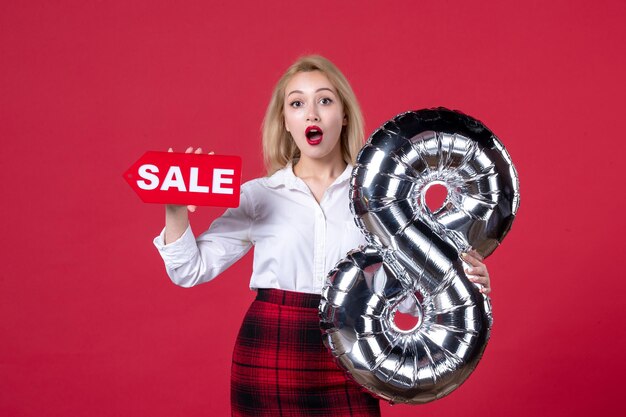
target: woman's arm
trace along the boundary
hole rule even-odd
[[[189,225],[188,213],[189,209],[185,206],[173,205],[166,205],[166,215],[164,237],[165,244],[171,243],[179,239],[183,234]]]
[[[165,227],[160,235],[154,239],[154,243],[164,261],[167,272],[171,280],[179,286],[189,287],[211,280],[243,256],[252,246],[250,234],[253,215],[253,208],[249,199],[244,191],[246,187],[242,186],[241,190],[240,207],[233,209],[229,209],[221,216],[213,222],[210,228],[196,239],[190,226],[188,213],[196,211],[196,206],[166,205],[166,216]],[[188,148],[185,153],[191,153],[194,148]],[[202,153],[201,148],[197,148],[195,153]]]

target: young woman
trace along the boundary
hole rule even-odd
[[[263,122],[263,147],[268,176],[242,184],[240,207],[228,210],[213,222],[209,230],[194,239],[187,215],[194,207],[166,206],[166,228],[154,241],[164,260],[168,274],[174,283],[187,287],[209,281],[242,257],[254,245],[253,270],[250,287],[258,293],[244,320],[234,349],[231,380],[231,403],[233,416],[380,416],[378,401],[350,379],[337,366],[328,350],[323,346],[317,309],[327,273],[348,251],[366,243],[356,226],[349,208],[348,191],[352,164],[363,143],[363,123],[358,103],[346,78],[331,62],[321,56],[306,56],[295,62],[280,79],[274,90]],[[469,271],[487,294],[490,290],[487,269],[476,253],[465,257],[473,267]]]

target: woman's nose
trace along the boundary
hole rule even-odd
[[[316,107],[312,107],[307,114],[307,121],[314,121],[316,122],[320,120],[319,117],[319,115],[315,108]]]

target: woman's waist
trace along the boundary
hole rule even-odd
[[[272,288],[258,288],[257,293],[256,300],[274,304],[294,307],[309,308],[318,308],[321,300],[321,295],[317,294],[298,292],[284,290]]]

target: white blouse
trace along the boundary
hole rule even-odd
[[[211,224],[210,228],[195,239],[190,226],[177,241],[164,245],[164,231],[153,240],[163,259],[168,275],[175,284],[186,287],[209,281],[225,270],[244,255],[251,247],[255,246],[252,276],[250,283],[250,288],[271,288],[315,294],[321,293],[327,274],[350,250],[355,249],[367,242],[357,227],[349,207],[349,182],[352,169],[350,164],[326,191],[319,205],[305,183],[293,173],[292,166],[288,165],[271,176],[253,180],[241,185],[240,207],[228,210]]]

